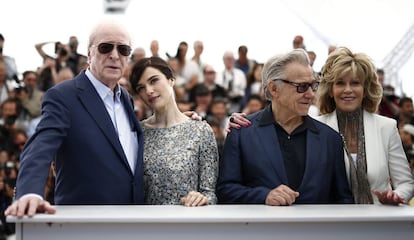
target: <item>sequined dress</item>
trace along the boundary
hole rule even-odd
[[[197,191],[202,193],[208,197],[210,204],[216,204],[215,186],[218,173],[218,152],[214,134],[211,128],[206,122],[190,120],[187,120],[180,124],[167,128],[149,128],[142,124],[144,135],[144,173],[145,195],[145,203],[153,205],[180,204],[180,199],[185,196],[191,191]]]

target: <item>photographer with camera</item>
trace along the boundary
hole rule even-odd
[[[2,103],[4,101],[9,98],[9,92],[10,92],[9,88],[10,88],[8,83],[10,82],[10,79],[8,79],[7,67],[5,62],[0,60],[0,103]]]
[[[14,89],[15,97],[21,101],[22,106],[27,112],[30,116],[30,119],[34,118],[40,115],[41,111],[41,103],[44,92],[38,89],[38,76],[37,72],[33,71],[25,71],[23,74],[22,84],[18,87]]]
[[[16,98],[9,98],[0,104],[0,131],[1,139],[8,137],[11,132],[17,129],[21,129],[26,131],[30,120],[30,117],[27,112],[22,106],[20,100]],[[2,148],[4,146],[4,142],[0,142]]]
[[[39,83],[41,91],[45,91],[51,87],[56,84],[57,74],[64,67],[68,66],[68,62],[70,55],[70,47],[67,45],[60,42],[42,42],[34,45],[37,51],[43,59],[43,65],[39,68],[38,72],[39,76]],[[53,43],[54,43],[54,47],[55,57],[49,55],[43,50],[44,46]]]
[[[7,236],[14,233],[14,225],[9,223],[10,224],[6,223],[5,218],[4,211],[12,202],[13,191],[11,191],[12,194],[10,195],[10,189],[7,183],[7,180],[0,173],[0,227],[0,240],[7,239]],[[5,167],[4,165],[0,163],[0,172],[5,172]]]
[[[13,199],[17,176],[19,168],[20,156],[22,150],[28,139],[26,132],[24,130],[14,127],[8,125],[12,123],[7,119],[5,125],[0,126],[2,130],[6,130],[8,132],[4,136],[2,131],[1,140],[2,142],[0,154],[0,218],[1,222],[0,227],[0,240],[7,239],[8,235],[9,236],[15,232],[15,223],[6,223],[4,212],[7,207],[11,205]]]
[[[15,183],[16,183],[17,171],[17,164],[9,159],[3,159],[7,161],[0,161],[0,240],[7,239],[8,236],[15,233],[15,223],[7,223],[5,217],[4,212],[8,206],[12,203],[13,199]]]
[[[389,85],[384,85],[384,79],[385,73],[383,69],[377,69],[376,73],[377,73],[379,83],[380,83],[383,88],[383,96],[381,100],[380,104],[378,108],[378,114],[392,118],[396,118],[398,114],[399,110],[398,105],[398,101],[399,97],[395,95],[394,90],[395,90],[393,86]]]
[[[408,161],[412,172],[414,173],[414,125],[408,124],[406,124],[400,128],[399,131],[404,150]]]
[[[399,101],[398,103],[399,111],[398,115],[395,118],[397,122],[397,126],[398,128],[402,128],[404,125],[409,124],[414,125],[414,109],[413,102],[412,98],[408,97],[402,97]]]
[[[0,61],[4,62],[6,67],[7,73],[7,78],[10,79],[17,79],[18,72],[17,70],[17,66],[14,58],[3,54],[4,44],[5,40],[3,35],[0,32]]]
[[[5,124],[0,126],[0,139],[1,143],[0,160],[0,218],[1,222],[0,227],[0,240],[4,239],[15,232],[13,223],[6,223],[4,212],[8,206],[10,206],[12,202],[15,188],[19,165],[19,160],[21,151],[28,138],[25,132],[21,129],[8,125],[15,121],[10,119],[10,117],[8,117]]]
[[[69,38],[69,42],[68,44],[70,48],[69,58],[68,60],[68,64],[72,71],[74,75],[80,74],[81,70],[82,70],[86,69],[88,65],[87,62],[87,58],[86,56],[81,54],[77,52],[78,46],[79,44],[78,39],[76,36],[72,36]]]

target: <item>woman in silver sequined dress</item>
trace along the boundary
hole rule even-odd
[[[145,202],[149,204],[182,204],[186,206],[199,206],[216,203],[215,187],[218,171],[218,153],[216,143],[212,129],[206,122],[192,120],[181,112],[176,103],[173,89],[175,81],[174,74],[165,61],[157,57],[143,58],[133,66],[130,77],[131,85],[139,96],[153,111],[153,115],[141,122],[144,133],[144,168]]]

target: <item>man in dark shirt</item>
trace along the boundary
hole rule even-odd
[[[262,204],[273,205],[312,204],[353,203],[353,198],[349,188],[344,164],[343,145],[340,135],[328,126],[313,119],[307,115],[310,106],[315,96],[319,83],[312,71],[306,51],[302,49],[295,49],[287,54],[273,57],[265,64],[262,76],[265,96],[271,103],[264,110],[248,116],[251,126],[232,130],[227,136],[225,143],[217,187],[217,195],[220,203]]]

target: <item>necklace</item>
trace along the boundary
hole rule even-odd
[[[349,160],[350,184],[354,197],[355,204],[372,204],[373,202],[370,185],[367,174],[367,167],[365,145],[365,143],[363,113],[362,109],[352,112],[345,112],[337,111],[338,126],[340,134],[341,134],[346,154]],[[356,157],[354,161],[350,152],[356,153]],[[350,141],[356,141],[356,143],[348,142]]]
[[[358,147],[359,133],[358,135],[360,125],[359,123],[361,115],[361,111],[359,108],[357,111],[351,112],[344,112],[337,110],[337,115],[339,132],[343,138],[344,146],[348,149],[350,153],[355,153],[358,151]]]

